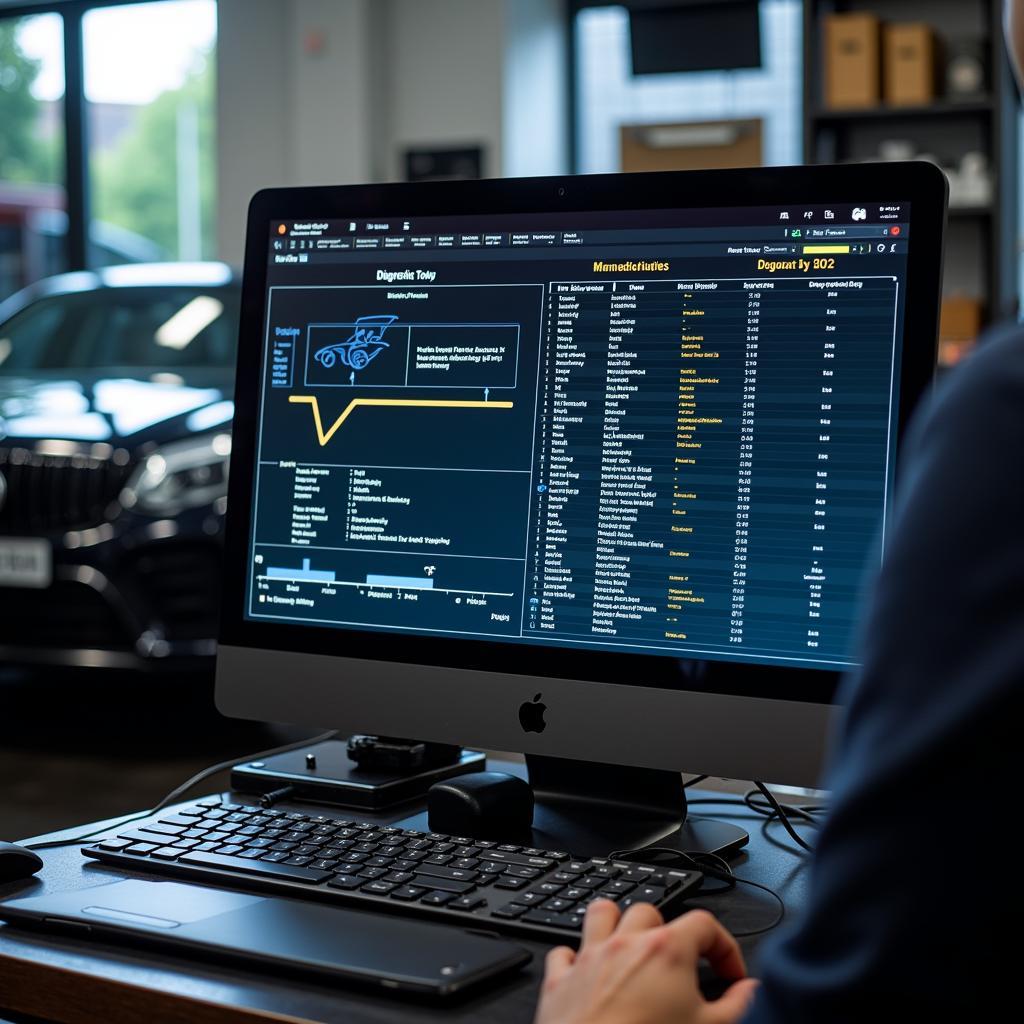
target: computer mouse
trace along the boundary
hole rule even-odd
[[[0,842],[0,883],[28,878],[38,872],[43,866],[43,861],[37,854],[30,850],[12,843]]]

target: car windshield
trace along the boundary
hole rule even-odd
[[[179,286],[110,288],[44,297],[21,310],[0,326],[0,376],[36,371],[135,369],[164,370],[186,367],[233,367],[237,335],[239,295],[236,289]]]

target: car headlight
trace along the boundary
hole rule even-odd
[[[218,433],[161,446],[145,458],[132,475],[121,494],[121,504],[125,507],[156,515],[172,515],[185,509],[209,504],[226,495],[231,439],[230,434]]]

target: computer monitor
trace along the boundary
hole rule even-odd
[[[864,583],[880,556],[901,431],[933,374],[946,187],[942,173],[929,164],[886,164],[267,190],[252,199],[246,247],[216,703],[228,715],[494,748],[589,762],[811,785],[819,779],[840,676],[856,664],[858,614]]]

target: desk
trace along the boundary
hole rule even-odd
[[[516,939],[534,952],[535,960],[526,970],[499,985],[458,1001],[431,1006],[389,996],[267,976],[116,946],[65,938],[41,937],[0,925],[0,1019],[21,1014],[67,1024],[138,1022],[142,1024],[235,1024],[239,1022],[296,1022],[302,1024],[425,1022],[531,1022],[535,1008],[547,945]],[[738,875],[771,887],[784,899],[790,921],[803,906],[808,879],[807,858],[799,855],[778,823],[762,827],[763,818],[745,808],[727,804],[719,806],[699,804],[692,813],[712,815],[740,824],[750,832],[750,844],[733,865]],[[76,846],[42,851],[46,865],[34,879],[0,885],[0,899],[81,888],[127,877],[147,877],[84,859]],[[689,905],[709,908],[733,931],[754,930],[774,918],[779,906],[770,896],[750,887],[740,886],[729,894],[694,898]],[[407,806],[384,813],[348,812],[359,819],[388,824],[407,818],[419,808]],[[756,974],[758,946],[765,935],[740,940],[750,968]],[[523,766],[492,762],[493,769],[521,772]],[[695,789],[687,792],[695,799],[724,795]]]

